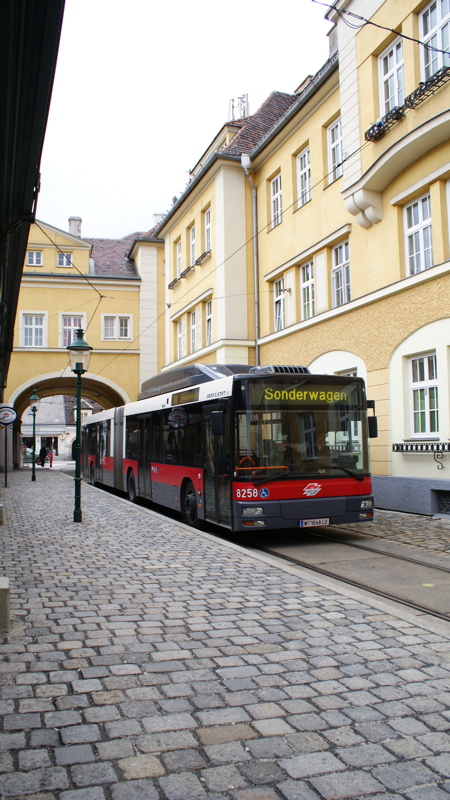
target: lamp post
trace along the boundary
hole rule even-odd
[[[77,375],[76,390],[76,436],[75,459],[75,491],[74,522],[82,522],[81,499],[81,394],[81,390],[82,384],[81,377],[88,369],[92,349],[83,338],[84,329],[78,328],[76,338],[67,348],[69,354],[71,370]]]
[[[33,417],[32,442],[33,440],[32,449],[32,470],[31,481],[36,481],[35,468],[35,462],[36,458],[35,447],[35,440],[36,418],[36,414],[39,407],[40,399],[36,391],[35,387],[32,394],[29,399],[31,410]]]

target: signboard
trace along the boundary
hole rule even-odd
[[[17,413],[12,407],[8,406],[0,406],[0,425],[9,425],[13,423],[17,417]]]

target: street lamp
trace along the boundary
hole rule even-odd
[[[82,522],[81,499],[81,401],[81,390],[82,384],[81,377],[88,369],[92,349],[83,338],[84,329],[78,328],[76,338],[67,348],[69,352],[71,370],[77,375],[76,390],[76,436],[75,459],[75,493],[74,522]]]
[[[33,417],[32,442],[33,440],[32,449],[32,470],[31,481],[36,481],[35,468],[35,462],[36,458],[35,447],[35,440],[36,418],[36,414],[39,407],[40,399],[36,391],[35,387],[32,394],[29,399],[31,410]]]

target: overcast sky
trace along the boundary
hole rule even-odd
[[[66,0],[65,13],[57,68],[41,168],[41,188],[36,218],[67,231],[69,215],[83,217],[82,236],[116,238],[152,228],[154,213],[165,213],[185,186],[188,173],[229,116],[230,100],[247,93],[252,114],[273,90],[292,93],[308,74],[314,74],[327,59],[329,22],[323,19],[327,9],[308,0],[244,0],[231,6],[203,0],[160,2],[151,0]]]

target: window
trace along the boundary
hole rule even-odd
[[[196,237],[195,224],[190,229],[190,236],[189,234],[190,241],[190,266],[195,265],[196,257]]]
[[[351,300],[350,282],[349,243],[347,240],[333,249],[332,287],[333,303],[333,307],[337,307],[343,305]]]
[[[438,393],[437,378],[437,362],[435,353],[429,353],[422,356],[410,359],[412,404],[412,430],[414,435],[430,435],[439,431]]]
[[[176,243],[176,275],[179,279],[180,278],[182,270],[182,266],[181,243],[181,239],[179,239]]]
[[[421,39],[425,46],[423,49],[423,70],[424,80],[428,80],[433,74],[441,68],[450,66],[450,0],[434,0],[422,13],[420,19],[420,29]]]
[[[285,323],[284,294],[284,279],[282,279],[275,281],[274,288],[274,300],[275,322],[275,332],[284,329]]]
[[[182,320],[179,320],[177,324],[177,353],[179,359],[183,356],[183,337]]]
[[[339,178],[342,174],[342,159],[343,157],[342,142],[341,121],[339,117],[327,130],[328,146],[329,172],[329,181],[330,183]]]
[[[23,347],[44,347],[44,314],[23,314]]]
[[[123,315],[103,315],[103,339],[112,340],[130,340],[132,335],[131,330],[131,317]]]
[[[431,223],[431,213],[430,194],[420,198],[405,208],[406,255],[408,264],[409,274],[413,275],[433,266],[432,228]]]
[[[311,184],[310,161],[310,151],[308,147],[298,155],[296,160],[297,168],[297,181],[298,203],[299,208],[311,200]]]
[[[58,267],[72,267],[72,253],[66,253],[58,252],[57,256],[57,263]]]
[[[205,212],[204,218],[205,230],[205,252],[209,252],[211,249],[211,210],[209,207]]]
[[[42,251],[27,251],[27,266],[43,266]]]
[[[300,271],[301,295],[301,317],[303,320],[311,318],[315,314],[314,303],[314,268],[313,261],[309,263],[301,266]]]
[[[212,301],[208,301],[206,304],[206,346],[211,345],[213,340],[212,331]]]
[[[271,182],[271,225],[272,229],[280,224],[282,220],[282,204],[281,181],[281,174],[278,174]]]
[[[194,353],[196,349],[196,316],[195,311],[190,313],[190,323],[191,343],[191,353]]]
[[[384,115],[397,106],[403,105],[404,101],[404,78],[403,55],[403,45],[401,40],[397,39],[380,57],[379,61],[380,77],[380,97],[381,115]]]
[[[84,328],[83,319],[81,316],[70,316],[62,315],[62,346],[66,347],[72,343],[76,338],[76,333],[79,328]]]

